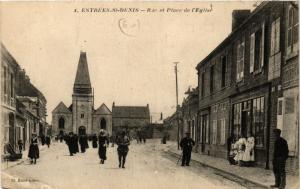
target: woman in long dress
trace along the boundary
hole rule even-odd
[[[92,146],[93,148],[97,148],[97,137],[95,133],[92,137]]]
[[[39,157],[38,139],[36,134],[34,133],[32,133],[32,137],[31,142],[29,148],[28,156],[31,160],[30,161],[31,165],[32,163],[36,164],[36,159],[40,158]]]
[[[107,136],[105,134],[104,130],[101,130],[99,136],[98,140],[99,142],[99,148],[98,152],[100,160],[100,164],[104,164],[104,162],[107,158],[106,155],[106,151],[108,144],[109,146],[109,141]]]
[[[246,143],[245,152],[243,158],[243,160],[246,166],[252,166],[254,163],[254,148],[255,144],[254,143],[255,140],[253,136],[251,134],[247,139]]]
[[[242,135],[240,139],[239,137],[238,144],[238,152],[237,157],[238,155],[238,161],[240,166],[244,166],[244,160],[243,162],[245,153],[246,142],[246,138]]]

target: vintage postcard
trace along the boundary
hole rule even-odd
[[[298,1],[85,1],[0,1],[1,79],[1,187],[12,189],[92,189],[100,188],[115,189],[200,189],[222,189],[271,188],[290,189],[299,188],[299,47]]]

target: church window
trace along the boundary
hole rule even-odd
[[[84,114],[81,114],[81,118],[84,118]]]
[[[60,117],[59,120],[59,127],[60,129],[64,129],[65,125],[64,127],[65,124],[65,121],[63,117]]]

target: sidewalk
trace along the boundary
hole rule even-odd
[[[28,160],[28,151],[29,147],[24,151],[22,153],[22,159],[21,159],[14,161],[2,161],[1,164],[1,170],[4,171],[7,169],[18,165],[21,164],[27,160]],[[39,150],[40,152],[44,151],[47,147],[47,145],[41,146],[43,145],[39,144]]]
[[[272,170],[267,170],[262,168],[256,167],[240,167],[236,165],[230,165],[226,159],[213,157],[214,156],[203,155],[192,152],[192,160],[202,165],[203,166],[211,168],[219,172],[224,173],[242,180],[246,182],[249,182],[257,186],[264,188],[268,188],[275,183],[273,174]],[[299,183],[299,179],[297,176],[287,175],[287,182],[286,189],[295,189],[300,187]],[[181,155],[181,151],[177,149],[177,143],[175,142],[168,141],[168,147],[165,151],[171,155],[178,157]]]

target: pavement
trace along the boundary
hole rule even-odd
[[[192,152],[192,161],[193,161],[203,166],[208,167],[217,171],[226,178],[230,179],[239,180],[246,183],[250,183],[260,188],[268,188],[275,183],[273,172],[272,170],[268,170],[258,167],[242,167],[235,165],[230,165],[226,159],[214,157],[213,156],[203,155],[198,153]],[[165,150],[168,154],[172,155],[178,158],[181,156],[182,151],[177,149],[177,142],[169,141],[168,140],[167,147]],[[286,189],[296,189],[300,188],[299,177],[291,175],[287,175],[287,182]]]
[[[26,161],[30,161],[28,157],[28,151],[29,147],[27,147],[27,149],[23,151],[22,152],[22,158],[15,161],[3,161],[1,164],[1,170],[4,171],[9,168],[19,165],[25,162]],[[39,151],[41,152],[44,151],[47,147],[47,145],[41,145],[40,143],[39,147]]]

